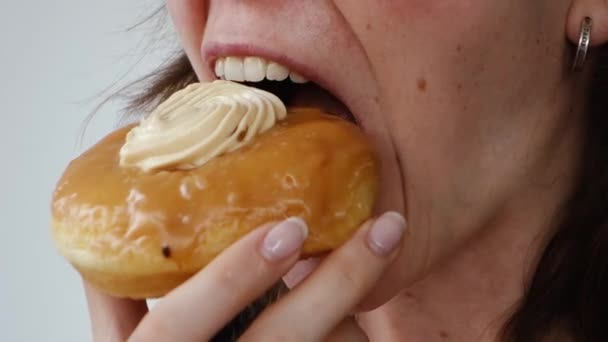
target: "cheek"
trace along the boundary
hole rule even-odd
[[[392,15],[418,17],[426,15],[437,17],[449,15],[453,17],[454,13],[465,11],[476,7],[476,2],[483,3],[489,2],[486,0],[481,1],[479,0],[399,0],[395,1],[389,0],[383,0],[379,1],[373,2],[382,11],[387,15]]]
[[[496,22],[496,18],[490,19],[493,14],[504,12],[505,5],[500,5],[501,1],[473,0],[387,0],[374,1],[368,0],[354,2],[345,0],[338,0],[337,5],[356,36],[359,43],[365,51],[368,60],[380,88],[384,105],[394,99],[411,104],[422,94],[432,90],[434,94],[441,93],[444,89],[438,90],[437,84],[445,85],[444,80],[438,79],[440,67],[452,73],[462,67],[463,61],[473,63],[474,55],[480,55],[476,50],[479,42],[492,39],[492,34],[486,31],[490,22]],[[392,108],[384,108],[386,112],[390,112]]]
[[[200,79],[210,79],[214,78],[203,64],[201,56],[201,46],[207,15],[207,2],[199,0],[166,0],[166,5],[184,50],[188,56],[195,71]]]
[[[400,36],[404,31],[416,29],[416,25],[420,23],[435,23],[438,29],[450,31],[452,26],[470,24],[470,16],[475,16],[475,13],[483,11],[483,6],[488,7],[487,0],[380,0],[376,1],[368,0],[363,0],[355,2],[347,0],[336,0],[335,4],[354,30],[357,36],[382,41]],[[391,29],[388,32],[382,29]],[[456,21],[455,18],[462,18]]]
[[[454,141],[459,141],[462,127],[479,119],[475,114],[484,111],[482,99],[501,97],[513,75],[522,72],[521,65],[530,65],[522,60],[527,57],[521,54],[530,40],[530,31],[535,32],[534,22],[536,15],[540,15],[537,5],[526,0],[400,0],[362,1],[354,2],[343,0],[338,2],[340,9],[352,28],[365,51],[380,93],[382,112],[387,114],[386,120],[392,128],[398,127],[399,131],[392,132],[394,137],[413,140],[419,148],[431,148],[438,142],[444,141],[446,152],[450,152]]]

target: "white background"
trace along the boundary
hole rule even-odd
[[[79,136],[86,117],[102,98],[99,93],[120,79],[145,53],[142,43],[153,38],[147,36],[152,27],[142,27],[128,33],[124,30],[158,7],[161,2],[152,0],[112,0],[94,1],[72,0],[48,1],[4,1],[0,2],[0,256],[0,340],[13,342],[26,341],[90,341],[89,324],[83,292],[77,274],[54,250],[49,233],[49,200],[55,184],[68,162],[92,143],[111,131],[117,122],[119,103],[113,103],[103,108],[89,124],[83,142],[79,145]],[[151,47],[151,55],[140,62],[127,78],[131,79],[156,66],[170,44],[160,43]]]

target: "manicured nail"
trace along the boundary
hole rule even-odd
[[[278,224],[267,233],[262,245],[262,254],[268,261],[276,261],[287,258],[299,250],[308,236],[308,227],[304,220],[294,217],[286,220]]]
[[[387,212],[375,221],[372,227],[368,233],[367,239],[370,249],[377,254],[384,256],[389,254],[399,246],[406,228],[406,220],[402,215],[396,212]]]

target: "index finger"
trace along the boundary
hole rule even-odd
[[[297,260],[306,237],[308,229],[305,222],[298,218],[290,218],[276,225],[267,225],[255,230],[236,242],[224,251],[208,265],[170,293],[148,314],[130,337],[130,341],[208,341],[244,308],[263,294],[284,275]]]
[[[98,342],[113,342],[126,341],[144,316],[148,312],[147,303],[143,300],[136,300],[116,298],[102,292],[93,287],[85,281],[83,281],[91,323],[93,341]]]

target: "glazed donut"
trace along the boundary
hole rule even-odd
[[[138,125],[132,125],[116,130],[71,162],[58,183],[52,199],[52,236],[57,249],[89,283],[114,296],[140,299],[161,297],[200,270],[222,251],[244,235],[263,224],[295,216],[305,219],[310,229],[303,250],[304,257],[329,251],[341,245],[372,213],[377,191],[378,161],[368,140],[355,124],[315,109],[297,108],[286,110],[274,95],[239,84],[217,81],[212,83],[194,84],[175,94]]]

